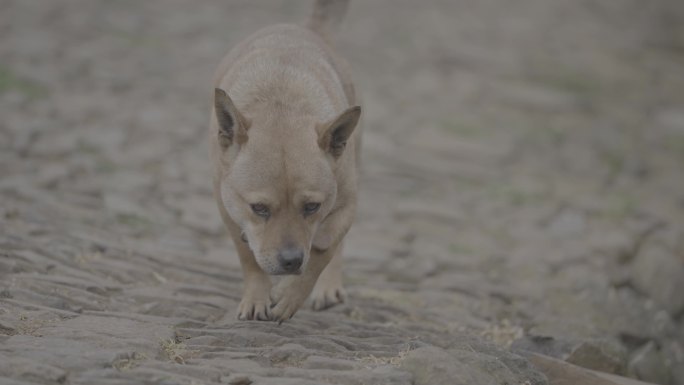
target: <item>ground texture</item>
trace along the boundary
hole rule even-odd
[[[213,69],[230,46],[258,28],[276,22],[300,22],[309,14],[309,2],[263,1],[3,0],[0,5],[0,382],[4,384],[477,384],[554,384],[530,364],[523,351],[534,351],[582,366],[662,384],[684,384],[684,7],[677,1],[613,1],[569,0],[355,1],[337,38],[337,47],[350,62],[364,100],[364,174],[358,218],[347,239],[345,258],[349,302],[323,313],[304,309],[286,323],[237,322],[235,311],[240,298],[241,276],[234,250],[223,229],[211,195],[206,131]]]

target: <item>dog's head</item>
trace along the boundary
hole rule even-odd
[[[318,122],[306,114],[286,113],[282,111],[266,111],[247,118],[238,111],[224,90],[216,89],[214,107],[218,128],[217,139],[220,162],[230,165],[221,169],[220,180],[220,199],[229,215],[242,228],[244,241],[248,242],[260,267],[268,274],[299,274],[307,263],[315,234],[320,223],[333,209],[337,196],[336,168],[346,144],[358,121],[361,107],[351,107],[330,122]]]

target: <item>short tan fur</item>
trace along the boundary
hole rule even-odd
[[[346,295],[342,287],[340,254],[343,240],[353,221],[357,200],[361,130],[358,123],[361,112],[346,63],[333,52],[328,42],[331,27],[340,22],[347,5],[346,0],[318,0],[308,27],[292,25],[276,25],[260,30],[239,44],[224,58],[215,75],[210,130],[214,193],[221,216],[237,248],[244,276],[244,294],[238,309],[238,318],[281,321],[291,318],[311,294],[314,309],[320,310],[344,301]],[[285,275],[274,287],[269,275]]]

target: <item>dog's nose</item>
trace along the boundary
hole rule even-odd
[[[304,253],[300,250],[295,248],[288,248],[281,251],[278,255],[278,260],[281,266],[286,273],[293,273],[297,271],[301,266],[303,262],[304,257]]]

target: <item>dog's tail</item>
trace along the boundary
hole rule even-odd
[[[315,0],[315,5],[311,16],[306,26],[324,38],[329,40],[332,34],[337,28],[345,16],[348,6],[350,0]]]

